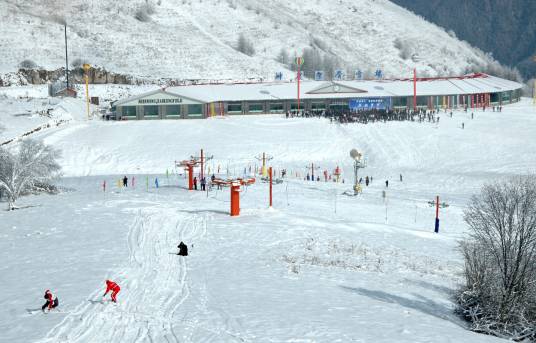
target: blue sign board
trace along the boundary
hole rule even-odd
[[[344,74],[343,70],[336,70],[335,73],[334,78],[337,80],[343,80]]]
[[[276,72],[275,79],[275,80],[280,81],[283,79],[283,73],[281,72]]]
[[[315,81],[323,81],[324,79],[324,72],[322,71],[315,71]]]
[[[382,110],[391,108],[391,98],[359,98],[357,99],[353,99],[349,101],[349,106],[350,110],[364,110],[377,109]]]
[[[363,78],[363,74],[361,70],[356,70],[355,73],[355,80],[362,80]]]

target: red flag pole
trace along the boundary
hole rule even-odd
[[[272,167],[270,167],[269,170],[269,207],[272,207],[272,174]]]
[[[203,149],[201,149],[201,165],[200,178],[202,181],[203,177],[203,171],[204,163],[203,159],[204,161],[204,156]]]
[[[416,92],[417,79],[416,68],[414,68],[414,72],[413,89],[413,104],[414,110],[416,110],[417,104],[417,90]]]
[[[436,196],[436,211],[435,228],[435,233],[438,233],[439,231],[439,196]]]
[[[300,65],[300,58],[298,58],[298,66],[297,83],[297,109],[299,115],[300,107],[300,82],[301,78]]]

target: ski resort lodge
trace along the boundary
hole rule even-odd
[[[366,109],[405,109],[414,107],[414,100],[418,109],[461,108],[466,106],[470,108],[495,106],[516,102],[520,100],[522,84],[484,74],[472,74],[459,77],[379,80],[331,81],[301,81],[300,86],[300,110],[315,112],[329,110],[344,112]],[[183,119],[204,118],[221,115],[274,114],[298,110],[297,82],[274,82],[272,83],[239,83],[191,85],[164,88],[117,101],[112,104],[112,109],[119,120],[148,119]]]

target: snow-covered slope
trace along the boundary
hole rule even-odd
[[[414,67],[424,74],[460,74],[471,65],[487,65],[489,57],[448,35],[445,31],[386,0],[309,0],[301,1],[279,0],[149,0],[155,10],[149,22],[141,22],[134,17],[144,0],[123,2],[98,0],[86,1],[79,0],[46,2],[35,0],[5,0],[0,3],[0,45],[2,49],[0,72],[13,72],[21,61],[29,59],[49,70],[64,66],[63,26],[58,23],[58,17],[67,17],[71,61],[79,57],[94,65],[100,65],[111,71],[151,78],[167,77],[185,79],[242,79],[261,76],[272,78],[276,71],[285,71],[286,67],[275,61],[283,47],[291,56],[306,47],[315,46],[326,54],[340,57],[342,66],[372,72],[380,67],[387,75],[408,76]],[[253,43],[256,53],[251,57],[234,50],[240,33]],[[421,60],[415,62],[409,57],[416,52]],[[399,49],[403,45],[407,55],[403,60]]]
[[[339,125],[324,119],[286,119],[281,116],[247,116],[204,120],[111,122],[77,121],[39,134],[47,143],[63,150],[61,162],[68,177],[59,182],[71,190],[55,196],[43,195],[22,198],[17,211],[0,211],[0,253],[3,295],[0,299],[0,339],[9,342],[323,342],[502,342],[496,338],[469,332],[453,312],[452,295],[460,279],[463,262],[457,247],[466,230],[462,211],[482,183],[536,171],[536,111],[527,99],[498,113],[477,111],[473,120],[470,113],[454,112],[452,117],[442,114],[439,123],[397,122]],[[274,186],[274,209],[267,209],[268,185],[259,181],[241,192],[241,217],[229,217],[229,189],[188,193],[184,175],[175,174],[172,161],[187,158],[201,147],[215,158],[208,163],[212,173],[220,165],[220,175],[240,175],[259,162],[254,158],[264,151],[275,157],[269,162],[278,171],[285,167],[290,172],[283,183]],[[356,146],[368,159],[368,166],[359,173],[375,177],[358,198],[341,195],[350,188],[351,161],[347,151]],[[303,181],[311,161],[323,169],[344,168],[346,183]],[[122,287],[117,305],[100,301],[105,279],[115,279]],[[42,292],[49,287],[60,297],[60,311],[41,315]],[[435,210],[427,203],[437,195],[451,206],[440,210],[440,233],[433,234]],[[190,245],[190,255],[185,260],[171,254],[181,239]],[[126,173],[136,184],[120,189],[116,181]],[[155,188],[155,177],[160,178],[159,188]]]

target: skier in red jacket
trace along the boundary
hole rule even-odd
[[[54,308],[56,308],[59,304],[58,298],[49,290],[46,290],[44,296],[45,300],[46,298],[46,302],[42,307],[42,308],[43,313],[47,307],[49,311]]]
[[[118,284],[110,280],[106,280],[106,283],[107,287],[105,292],[103,296],[103,298],[107,295],[109,291],[112,291],[111,296],[111,298],[113,302],[117,302],[116,299],[116,297],[120,290],[120,288]]]

